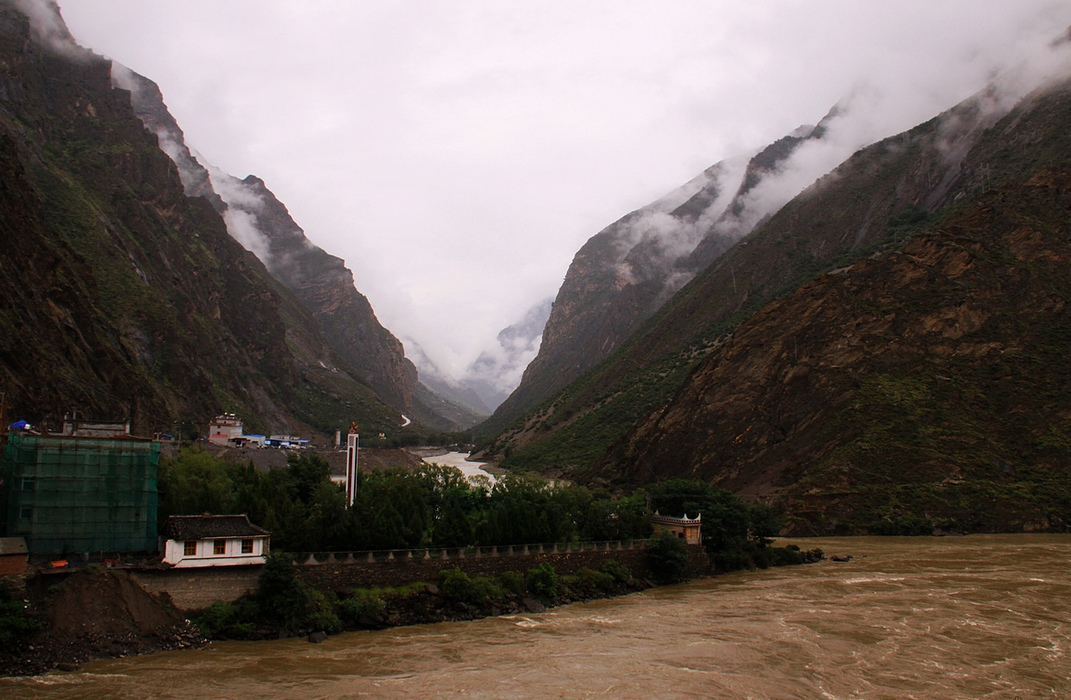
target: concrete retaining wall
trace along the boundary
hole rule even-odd
[[[216,602],[232,602],[255,590],[263,565],[220,567],[197,569],[144,570],[132,572],[132,576],[138,584],[151,593],[169,596],[176,608],[185,611],[202,609]]]
[[[542,552],[510,556],[430,557],[426,558],[410,557],[371,562],[331,563],[298,567],[299,576],[308,583],[323,590],[393,586],[419,581],[436,582],[441,569],[457,567],[471,576],[486,576],[497,575],[507,571],[523,571],[547,562],[559,573],[573,573],[582,568],[597,568],[608,560],[615,560],[628,568],[636,577],[646,577],[648,573],[643,548],[611,550],[583,550],[559,552]]]
[[[403,550],[387,552],[333,553],[320,557],[310,554],[298,555],[296,570],[302,580],[322,591],[397,586],[420,581],[437,582],[439,570],[456,567],[472,576],[492,576],[508,571],[523,571],[548,562],[558,573],[571,574],[582,568],[597,568],[611,559],[623,565],[637,578],[649,578],[644,541],[577,545],[566,547],[551,545],[537,545],[459,550]],[[205,608],[216,602],[232,602],[255,590],[262,565],[196,569],[145,570],[132,573],[135,580],[149,592],[168,595],[177,609],[187,611]],[[710,562],[702,546],[689,546],[689,577],[710,574]]]

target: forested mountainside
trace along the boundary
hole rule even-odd
[[[803,192],[711,264],[663,306],[619,350],[491,441],[483,454],[503,456],[506,466],[557,470],[578,478],[617,480],[628,459],[601,460],[598,470],[590,467],[639,420],[669,404],[696,365],[720,345],[729,331],[771,302],[790,295],[811,279],[859,260],[901,248],[914,234],[931,228],[993,184],[999,156],[1007,177],[1031,176],[1032,161],[1020,158],[1023,143],[1036,140],[1035,126],[1024,118],[1047,104],[1036,100],[1024,104],[996,130],[992,128],[1010,107],[995,86],[914,129],[864,148]],[[1051,123],[1051,139],[1036,142],[1038,149],[1055,148],[1066,122]],[[632,470],[627,478],[659,478],[659,474]],[[776,333],[765,342],[777,341]]]
[[[904,244],[822,276],[753,314],[703,360],[668,404],[650,413],[587,475],[635,483],[683,476],[775,501],[789,514],[792,533],[925,532],[935,528],[970,530],[1067,530],[1071,521],[1071,281],[1071,81],[1043,95],[1031,97],[979,137],[966,158],[955,201],[909,236]],[[889,153],[897,141],[874,147]]]
[[[111,86],[111,62],[75,45],[56,11],[52,22],[33,25],[12,1],[0,2],[0,229],[0,283],[5,304],[0,310],[0,371],[8,414],[36,421],[57,421],[71,409],[98,416],[130,416],[139,434],[171,429],[178,420],[193,425],[225,409],[243,414],[251,428],[278,431],[331,431],[356,419],[368,430],[394,432],[401,421],[397,409],[384,403],[357,371],[328,345],[308,309],[231,236],[211,197],[187,197],[176,166],[131,108],[131,93]]]
[[[224,217],[231,234],[262,261],[270,273],[297,297],[314,319],[327,343],[385,402],[417,421],[440,430],[454,430],[475,424],[481,416],[437,395],[427,387],[420,387],[417,369],[405,355],[402,343],[380,324],[367,298],[356,289],[353,276],[342,260],[313,244],[285,207],[260,179],[252,175],[240,179],[217,170],[213,174],[191,154],[181,129],[165,105],[161,91],[154,82],[117,64],[113,69],[113,80],[117,86],[130,90],[135,112],[158,138],[164,151],[174,160],[188,195],[207,197]]]
[[[537,356],[526,368],[520,384],[478,431],[491,436],[569,384],[613,352],[685,284],[743,236],[783,201],[751,197],[755,190],[778,171],[802,143],[823,138],[828,120],[837,114],[836,108],[817,127],[805,126],[763,148],[752,157],[717,163],[688,183],[656,201],[621,218],[588,240],[575,256],[554,301]]]

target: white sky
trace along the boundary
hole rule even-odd
[[[576,249],[604,226],[682,184],[718,160],[763,146],[803,123],[816,123],[837,100],[862,87],[875,100],[861,130],[870,140],[914,126],[973,93],[999,68],[1025,57],[1071,25],[1071,4],[1054,0],[900,0],[882,3],[842,0],[757,2],[674,0],[539,1],[237,0],[59,0],[67,23],[77,41],[158,82],[191,147],[209,162],[238,177],[253,173],[264,179],[316,245],[345,259],[383,324],[399,337],[414,337],[441,367],[456,374],[534,303],[555,294]]]

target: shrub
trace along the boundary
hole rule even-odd
[[[711,554],[711,558],[717,571],[722,572],[733,571],[756,568],[750,553],[741,548],[733,548],[725,550],[716,551]]]
[[[517,595],[523,595],[527,590],[524,575],[516,571],[505,571],[499,575],[498,579],[503,589]]]
[[[288,555],[278,552],[272,552],[269,556],[259,577],[256,598],[261,617],[288,629],[294,629],[302,626],[313,611],[310,592],[298,578],[292,561]]]
[[[527,588],[534,593],[541,599],[545,601],[551,600],[558,594],[559,582],[558,574],[550,564],[544,563],[527,571],[526,580]]]
[[[616,583],[621,584],[627,583],[632,577],[630,570],[618,561],[611,559],[603,563],[599,568],[599,570],[611,576]]]
[[[653,578],[660,583],[670,583],[682,581],[687,568],[688,560],[687,545],[683,540],[668,532],[661,532],[651,539],[646,552],[647,561]]]
[[[192,620],[204,636],[211,638],[216,638],[236,621],[235,605],[223,602],[217,602],[195,615]]]
[[[334,606],[322,592],[314,589],[308,589],[309,601],[309,612],[302,625],[316,631],[322,631],[330,634],[339,632],[342,628],[342,622],[333,610]]]
[[[576,579],[582,585],[591,589],[607,593],[613,590],[615,583],[615,579],[611,574],[601,571],[586,568],[582,568],[577,573]]]
[[[0,650],[11,650],[15,649],[19,641],[36,631],[40,623],[35,619],[29,616],[22,601],[13,595],[9,587],[5,584],[0,584]]]
[[[348,625],[355,625],[362,624],[362,618],[374,618],[382,614],[385,608],[385,603],[380,597],[371,591],[359,590],[351,596],[339,601],[337,608],[339,617]]]
[[[444,569],[439,572],[439,587],[443,597],[449,601],[463,603],[471,605],[478,605],[483,602],[485,594],[480,585],[458,567],[448,569]]]

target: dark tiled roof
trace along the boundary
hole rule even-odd
[[[191,540],[236,537],[245,537],[266,536],[270,534],[265,530],[250,523],[247,515],[218,515],[204,514],[191,516],[169,516],[165,531],[165,536],[170,539],[181,540]]]

